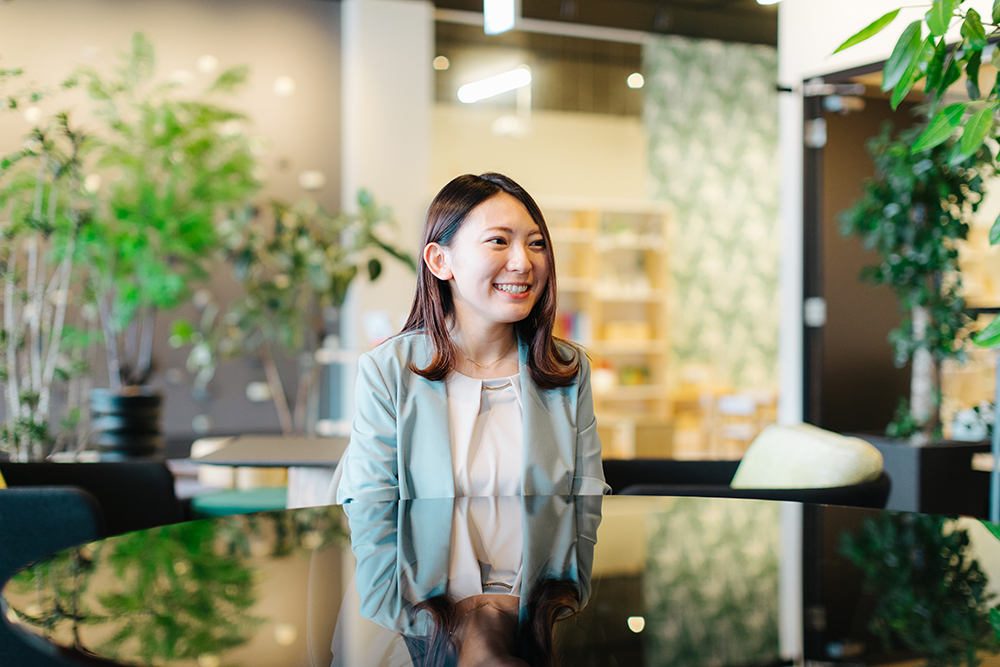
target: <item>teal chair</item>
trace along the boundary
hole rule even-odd
[[[101,538],[105,533],[101,511],[95,498],[82,489],[70,487],[44,487],[0,489],[0,587],[4,584],[19,570],[58,551]],[[0,617],[0,664],[21,667],[69,667],[79,663],[59,658],[59,649],[13,627],[5,617]]]
[[[191,514],[194,519],[235,515],[266,511],[285,509],[287,496],[287,487],[262,487],[245,490],[230,490],[197,496],[191,500]]]

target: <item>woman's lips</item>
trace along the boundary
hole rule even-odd
[[[516,299],[525,299],[531,292],[531,285],[510,283],[495,283],[493,286],[495,290],[506,296]]]

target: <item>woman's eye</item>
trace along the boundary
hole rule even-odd
[[[530,245],[531,247],[539,249],[543,249],[546,247],[545,242],[543,239],[539,239],[535,241],[533,241]]]
[[[500,245],[506,245],[506,239],[499,237],[495,237],[488,240],[487,243],[491,244]]]

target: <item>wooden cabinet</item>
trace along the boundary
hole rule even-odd
[[[670,455],[670,392],[668,376],[669,342],[669,286],[668,253],[671,214],[667,207],[646,202],[545,200],[540,202],[551,232],[556,260],[559,312],[555,334],[584,345],[592,359],[595,406],[606,458]]]

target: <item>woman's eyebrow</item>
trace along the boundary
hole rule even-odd
[[[498,226],[494,226],[483,229],[484,233],[505,232],[503,233],[513,234],[514,230],[508,227]],[[537,227],[528,233],[529,236],[534,234],[543,235],[541,231]]]

